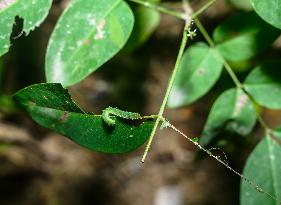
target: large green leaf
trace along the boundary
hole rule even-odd
[[[281,0],[252,0],[252,4],[254,9],[261,18],[265,20],[265,21],[278,28],[281,29]]]
[[[214,48],[210,48],[204,43],[197,43],[189,48],[185,53],[181,61],[179,70],[176,77],[168,102],[168,106],[172,108],[190,104],[208,92],[212,86],[213,86],[220,76],[223,67],[223,63],[221,59]]]
[[[199,142],[204,146],[208,145],[214,138],[220,132],[225,129],[225,130],[236,133],[242,135],[246,135],[250,133],[254,126],[256,121],[256,114],[255,109],[253,105],[246,94],[242,90],[238,89],[230,89],[221,94],[214,104],[209,115],[201,137]]]
[[[245,88],[259,104],[265,107],[272,109],[281,109],[281,61],[274,61],[276,62],[271,62],[265,63],[255,68],[247,77],[244,84]]]
[[[66,86],[72,85],[82,80],[91,73],[97,69],[116,54],[124,45],[128,39],[132,30],[134,22],[134,17],[130,8],[123,0],[93,0],[89,1],[81,0],[73,0],[61,16],[53,32],[49,42],[46,58],[46,72],[47,82],[58,82]]]
[[[0,56],[7,52],[10,46],[10,37],[15,19],[16,15],[24,19],[23,31],[27,34],[36,27],[40,25],[47,15],[52,3],[52,0],[0,0]]]
[[[269,25],[261,19],[253,12],[249,12],[236,15],[231,17],[225,21],[215,29],[213,36],[215,42],[219,50],[227,60],[234,61],[239,61],[246,60],[253,57],[253,56],[271,46],[274,40],[279,36],[281,32],[277,29]]]
[[[280,144],[277,140],[281,140],[281,131],[276,131],[273,136],[268,135],[264,137],[254,150],[250,155],[245,166],[243,173],[246,177],[254,181],[261,188],[276,198],[281,199],[281,160],[281,148]],[[241,185],[240,197],[241,205],[255,205],[259,204],[264,205],[276,205],[280,204],[280,203],[270,198],[264,194],[259,193],[258,191],[242,180]]]
[[[159,24],[160,20],[160,13],[157,11],[153,9],[147,8],[142,6],[138,6],[134,11],[135,17],[135,23],[133,31],[124,49],[125,49],[126,52],[130,52],[142,45],[152,34],[155,30]]]
[[[80,145],[92,150],[107,153],[123,153],[135,150],[145,142],[151,133],[155,121],[147,121],[143,122],[138,125],[135,124],[136,121],[128,120],[123,120],[117,117],[116,118],[116,123],[113,127],[106,124],[100,115],[86,114],[74,103],[66,90],[62,88],[61,84],[49,83],[51,84],[36,84],[18,91],[15,96],[15,100],[21,104],[29,113],[36,122],[42,126],[66,136]]]

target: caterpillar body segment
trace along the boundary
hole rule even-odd
[[[109,125],[112,126],[114,126],[116,122],[115,121],[115,116],[125,119],[129,119],[133,120],[140,119],[142,118],[140,114],[138,113],[131,112],[125,111],[123,111],[119,109],[111,107],[107,107],[107,108],[103,110],[102,115],[103,120]]]

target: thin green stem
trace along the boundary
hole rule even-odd
[[[175,65],[173,72],[170,78],[166,92],[163,100],[162,104],[158,113],[158,116],[155,123],[148,142],[143,156],[141,161],[144,163],[144,162],[152,144],[157,128],[161,120],[163,120],[163,115],[172,87],[173,84],[177,73],[179,69],[180,61],[183,55],[184,51],[187,41],[187,29],[189,25],[187,22],[185,25],[181,43],[179,51]]]
[[[272,130],[266,123],[259,112],[258,108],[255,106],[254,105],[255,109],[257,118],[262,127],[264,128],[266,132],[271,132]],[[250,93],[249,93],[244,89],[243,88],[244,93],[248,96],[251,102],[255,105],[256,103],[255,99],[252,97]]]
[[[258,121],[265,130],[266,132],[270,131],[268,132],[272,131],[272,129],[268,127],[268,126],[262,117],[256,109],[256,113]]]
[[[215,43],[213,41],[204,27],[201,23],[198,18],[194,18],[194,21],[199,30],[205,39],[211,47],[215,47]]]
[[[198,16],[210,7],[216,0],[210,0],[205,4],[198,10],[193,13],[191,17],[194,18]]]
[[[185,16],[184,13],[168,9],[164,7],[156,5],[156,4],[151,3],[147,1],[139,0],[128,0],[130,1],[144,6],[158,11],[180,19],[185,20]]]
[[[212,5],[216,0],[210,0],[205,4],[201,8],[192,14],[190,16],[187,11],[185,13],[177,12],[179,11],[170,10],[164,7],[148,2],[141,0],[128,0],[130,1],[158,11],[178,18],[186,21],[186,23],[181,45],[174,70],[172,75],[169,81],[168,87],[163,101],[158,114],[151,117],[156,119],[156,121],[151,134],[143,156],[141,161],[144,162],[153,141],[157,128],[159,124],[163,119],[163,115],[167,102],[179,65],[180,60],[183,54],[187,39],[187,29],[189,25],[189,21],[192,17],[194,19],[195,23],[205,39],[212,48],[216,48],[216,46],[214,42],[202,24],[197,17]],[[229,64],[224,58],[217,48],[216,49],[220,57],[227,72],[233,81],[237,88],[244,90],[249,97],[253,104],[255,102],[251,97],[245,90],[242,83],[239,80]],[[259,113],[256,110],[258,122],[263,126],[266,131],[270,131],[271,130],[267,125]],[[188,2],[185,0],[183,0],[183,4],[188,6]],[[148,118],[151,116],[147,116]]]
[[[211,0],[205,4],[198,10],[191,15],[190,17],[185,13],[173,10],[168,9],[164,7],[160,6],[156,4],[151,3],[147,1],[141,0],[127,0],[138,4],[139,4],[148,8],[150,8],[158,11],[165,14],[176,17],[177,18],[181,19],[186,21],[188,19],[192,19],[198,16],[211,6],[216,0]]]
[[[257,191],[266,195],[280,204],[281,204],[281,203],[280,199],[270,193],[266,191],[257,184],[255,183],[257,182],[253,181],[247,177],[242,174],[241,174],[230,166],[229,167],[228,162],[223,160],[219,157],[215,155],[210,151],[212,149],[207,149],[203,147],[197,142],[195,142],[189,137],[185,134],[179,130],[173,125],[172,124],[168,124],[168,128],[169,127],[181,135],[193,144],[212,158],[214,159],[232,172],[238,176],[247,183],[254,189]],[[267,129],[267,134],[271,135],[272,138],[276,140],[279,141],[279,139],[275,137],[273,132],[269,132]],[[278,143],[280,142],[276,142]]]
[[[229,64],[223,57],[220,53],[220,55],[223,61],[223,64],[228,73],[234,82],[237,87],[241,89],[243,89],[243,85],[239,80]]]

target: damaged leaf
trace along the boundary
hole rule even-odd
[[[110,126],[103,120],[101,115],[85,114],[72,100],[66,89],[61,86],[61,84],[51,83],[47,84],[36,84],[23,89],[17,92],[14,98],[18,103],[22,105],[35,121],[42,126],[48,128],[69,138],[78,144],[91,150],[106,153],[123,153],[133,151],[142,145],[149,137],[154,124],[154,120],[148,120],[141,122],[138,120],[127,120],[117,117],[116,116],[114,126]]]
[[[0,3],[0,56],[4,54],[9,50],[10,46],[10,38],[14,22],[15,22],[15,17],[17,16],[23,19],[23,31],[28,36],[29,32],[35,29],[35,27],[39,26],[46,17],[52,4],[52,0],[1,0]]]

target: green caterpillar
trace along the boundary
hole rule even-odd
[[[114,116],[120,117],[124,119],[129,119],[133,120],[140,119],[142,118],[140,114],[138,113],[131,112],[119,110],[119,109],[111,107],[107,107],[107,108],[103,110],[102,115],[103,120],[109,125],[112,126],[116,125],[114,124],[116,123],[114,118],[111,117]]]

